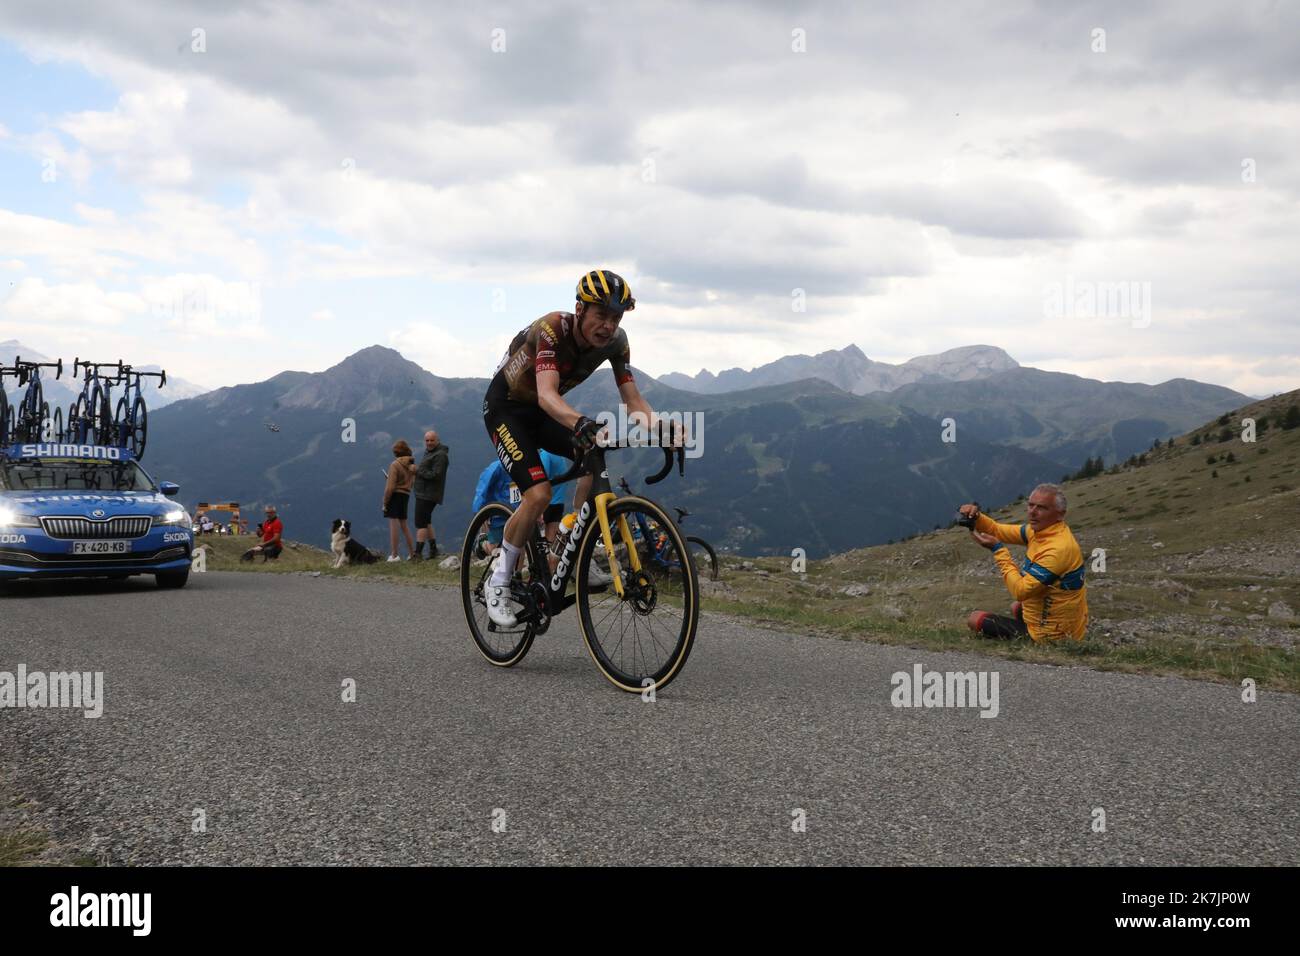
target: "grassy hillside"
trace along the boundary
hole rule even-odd
[[[1262,687],[1300,691],[1296,646],[1300,631],[1300,577],[1294,569],[1300,545],[1300,432],[1277,427],[1287,406],[1300,403],[1300,391],[1253,404],[1176,439],[1173,447],[1145,454],[1145,463],[1065,485],[1069,501],[1068,521],[1086,555],[1104,548],[1107,570],[1087,574],[1091,622],[1088,639],[1080,645],[1042,648],[975,640],[963,624],[967,613],[976,608],[1004,613],[1010,600],[989,556],[960,528],[925,534],[900,543],[848,552],[808,564],[806,575],[793,573],[789,559],[727,560],[731,567],[709,597],[712,608],[783,625],[813,627],[832,636],[923,646],[971,649],[992,655],[1059,663],[1079,662],[1106,669],[1160,672],[1237,682],[1251,676]],[[1242,442],[1240,420],[1267,417],[1272,425],[1253,444]],[[1024,522],[1022,506],[994,512],[998,521]]]

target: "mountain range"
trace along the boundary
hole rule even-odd
[[[840,350],[831,350],[814,355],[791,355],[748,371],[738,368],[727,369],[716,375],[704,368],[694,376],[671,372],[659,377],[659,381],[678,389],[709,394],[794,382],[808,378],[822,379],[856,396],[879,391],[890,391],[914,382],[964,381],[991,377],[1019,367],[1015,359],[999,348],[983,345],[959,347],[935,355],[919,356],[899,365],[870,360],[855,344]]]
[[[685,391],[638,371],[642,392],[657,410],[702,414],[703,455],[661,485],[645,490],[640,478],[656,470],[659,453],[652,449],[625,450],[610,455],[611,478],[627,475],[635,489],[693,512],[686,526],[723,548],[748,554],[788,554],[797,546],[813,557],[905,536],[946,522],[958,501],[1006,502],[1041,481],[1057,480],[1095,454],[1114,462],[1248,402],[1246,395],[1184,379],[1153,386],[1099,382],[1015,365],[993,375],[954,381],[939,374],[953,369],[952,352],[911,367],[935,378],[861,396],[817,377],[715,394]],[[361,542],[386,551],[388,530],[379,512],[392,441],[404,437],[418,452],[425,428],[436,427],[451,456],[446,502],[434,515],[442,548],[454,548],[468,519],[476,477],[494,457],[480,414],[487,379],[437,377],[388,348],[372,345],[321,373],[285,372],[263,382],[222,388],[174,403],[152,416],[147,468],[157,477],[180,482],[183,501],[235,499],[259,511],[266,502],[278,504],[289,537],[324,545],[333,517],[349,517]],[[566,397],[589,415],[618,406],[612,375],[598,373]]]

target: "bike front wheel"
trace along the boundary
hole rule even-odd
[[[138,459],[143,458],[147,437],[147,409],[142,396],[136,395],[130,419],[126,423],[126,440],[134,455]]]
[[[462,546],[460,567],[462,599],[466,620],[473,639],[479,651],[488,662],[499,667],[510,667],[520,662],[531,648],[537,629],[537,621],[521,622],[514,628],[497,628],[488,615],[486,591],[492,573],[494,553],[491,557],[479,551],[489,532],[501,529],[512,514],[509,508],[499,502],[486,505],[472,518]],[[514,582],[527,587],[534,579],[533,568],[538,566],[534,547],[530,546],[521,554]],[[540,575],[546,574],[547,563],[542,559]]]
[[[719,574],[718,560],[715,551],[709,543],[698,537],[687,536],[686,541],[695,563],[697,572],[702,578],[713,581],[718,580]]]
[[[619,689],[633,693],[662,689],[679,674],[694,644],[699,612],[698,580],[688,547],[679,529],[655,502],[635,496],[617,499],[607,507],[615,549],[608,570],[620,574],[624,589],[621,598],[612,584],[593,590],[589,575],[603,541],[598,522],[593,521],[578,552],[577,601],[581,631],[591,657],[602,674]],[[653,573],[654,546],[633,536],[632,528],[648,523],[659,527],[668,538],[660,545],[660,558],[680,563],[681,573],[668,576]],[[632,567],[632,552],[638,556],[640,571]],[[608,560],[601,546],[600,561]]]

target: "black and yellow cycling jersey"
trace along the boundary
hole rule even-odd
[[[1066,637],[1080,641],[1084,636],[1088,621],[1084,558],[1074,535],[1063,521],[1036,532],[1027,524],[1014,525],[1000,524],[981,513],[975,524],[975,530],[992,535],[1001,542],[1026,545],[1026,556],[1018,567],[1006,547],[1000,544],[992,551],[1000,572],[1013,598],[1023,603],[1023,619],[1034,641],[1058,640]]]
[[[506,393],[510,401],[533,404],[538,402],[536,372],[549,370],[556,371],[560,379],[558,391],[563,394],[580,384],[605,362],[609,360],[618,386],[633,380],[630,368],[630,349],[626,333],[620,328],[605,347],[581,349],[574,335],[577,319],[572,313],[552,312],[534,322],[515,336],[498,368],[497,377],[504,379]]]
[[[516,335],[489,386],[483,404],[484,423],[502,465],[522,492],[547,479],[540,455],[542,449],[567,458],[573,454],[572,431],[553,419],[538,403],[537,372],[556,371],[560,378],[558,391],[561,395],[580,384],[605,362],[609,360],[618,386],[634,380],[629,364],[630,351],[626,335],[620,328],[605,347],[581,349],[574,336],[576,318],[572,313],[554,312],[542,317]]]

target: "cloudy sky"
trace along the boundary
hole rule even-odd
[[[50,354],[163,363],[170,373],[211,386],[258,380],[287,368],[316,371],[369,344],[387,344],[440,375],[489,375],[511,334],[547,310],[571,308],[576,277],[598,264],[626,275],[640,303],[625,321],[636,365],[654,374],[745,366],[856,343],[871,358],[893,362],[974,342],[1001,346],[1023,363],[1100,378],[1154,383],[1183,375],[1261,395],[1300,387],[1300,4],[1264,3],[725,4],[405,3],[64,3],[5,1],[0,16],[0,334]]]

